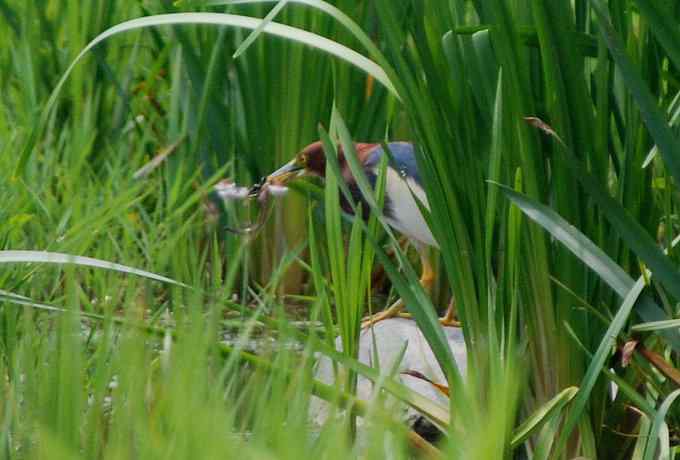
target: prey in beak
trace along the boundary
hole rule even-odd
[[[249,196],[252,197],[258,196],[265,187],[282,187],[291,180],[304,174],[305,170],[304,166],[298,163],[297,157],[267,176],[263,177],[257,184],[253,185],[249,191]]]
[[[305,162],[301,161],[297,157],[269,175],[261,178],[259,182],[248,188],[236,186],[233,182],[226,180],[215,186],[218,193],[225,201],[237,200],[246,202],[244,206],[248,206],[254,201],[259,202],[257,221],[234,228],[227,228],[227,230],[237,234],[254,236],[263,226],[270,216],[272,209],[271,197],[283,197],[287,192],[286,183],[295,178],[303,175],[306,171]]]
[[[301,175],[304,171],[304,166],[299,163],[297,158],[296,158],[287,163],[280,168],[269,175],[265,180],[269,183],[279,185],[284,185],[290,180]]]

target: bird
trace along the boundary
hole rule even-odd
[[[415,147],[413,143],[401,141],[386,143],[390,153],[385,175],[385,185],[383,214],[387,223],[410,240],[420,256],[421,268],[420,284],[429,294],[434,283],[435,273],[430,259],[429,248],[439,248],[414,196],[429,210],[429,205],[415,157]],[[282,185],[294,179],[306,176],[317,176],[323,179],[326,175],[326,156],[322,142],[318,141],[306,146],[290,161],[266,177],[266,183]],[[359,161],[370,184],[374,187],[378,176],[378,167],[385,152],[382,144],[359,142],[353,144]],[[341,173],[355,202],[361,204],[362,218],[367,219],[370,214],[370,208],[359,188],[346,160],[342,146],[337,146],[337,158]],[[362,320],[362,329],[381,321],[393,317],[409,316],[403,313],[404,302],[400,299],[386,309]],[[441,324],[447,326],[460,326],[455,317],[454,300],[449,303],[445,316],[439,319]],[[353,206],[341,195],[341,207],[346,213],[353,214]]]

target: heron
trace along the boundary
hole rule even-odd
[[[410,240],[419,255],[421,263],[421,275],[418,282],[430,294],[435,278],[435,271],[431,262],[429,248],[440,248],[429,227],[416,199],[429,210],[428,201],[417,166],[414,145],[410,142],[390,142],[385,145],[390,152],[385,175],[385,183],[383,213],[387,223]],[[322,143],[318,141],[305,147],[289,162],[267,176],[266,181],[273,184],[284,184],[293,179],[308,176],[317,176],[323,179],[326,175],[326,156]],[[386,154],[382,145],[377,143],[355,143],[354,147],[359,161],[370,184],[374,187],[379,173],[378,169],[382,157]],[[338,146],[338,161],[342,178],[355,201],[361,204],[362,218],[367,219],[370,214],[370,208],[360,189],[345,157],[342,147]],[[362,320],[362,328],[392,317],[404,316],[404,303],[400,298],[386,309]],[[459,326],[456,316],[453,299],[439,323],[446,326]],[[343,211],[353,215],[354,208],[343,195],[340,203]]]

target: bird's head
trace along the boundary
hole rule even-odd
[[[295,158],[271,174],[267,178],[267,182],[275,184],[283,185],[290,180],[296,178],[310,175],[314,176],[325,177],[326,171],[326,158],[322,143],[318,141],[307,146],[298,153]],[[362,143],[356,143],[354,146],[356,150],[359,161],[366,166],[372,151],[377,148],[380,144]],[[341,171],[346,180],[350,181],[351,175],[350,170],[347,164],[342,147],[338,145],[338,162]]]
[[[325,154],[321,142],[316,142],[309,145],[299,152],[294,159],[287,163],[267,177],[267,182],[283,185],[292,179],[308,175],[325,176],[326,164]]]

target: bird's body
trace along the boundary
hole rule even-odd
[[[392,142],[387,144],[390,151],[385,181],[384,214],[387,221],[392,227],[415,241],[428,246],[438,247],[414,196],[427,208],[428,204],[417,166],[413,144],[406,142]],[[378,167],[385,152],[381,144],[369,143],[357,143],[355,147],[358,158],[370,183],[374,186],[378,176]],[[306,147],[298,157],[313,174],[324,177],[326,172],[325,157],[321,143],[317,142]],[[370,209],[353,177],[342,150],[338,149],[338,161],[342,175],[355,201],[360,204],[366,219],[370,213]],[[343,197],[341,204],[344,211],[351,213],[353,208]]]
[[[406,142],[393,142],[386,145],[390,151],[390,160],[386,171],[385,186],[385,199],[384,214],[389,224],[403,234],[423,244],[434,247],[438,246],[419,208],[417,200],[425,207],[429,209],[427,198],[423,188],[420,175],[418,171],[413,144]],[[375,145],[369,152],[367,160],[364,165],[372,177],[377,177],[377,169],[381,159],[385,153],[381,145]]]
[[[429,206],[417,165],[414,145],[408,142],[393,142],[386,144],[389,150],[385,181],[385,188],[383,213],[389,225],[415,242],[421,257],[423,271],[420,283],[428,290],[434,281],[434,274],[427,255],[426,246],[439,247],[422,213],[417,200],[428,210]],[[268,179],[271,183],[284,182],[299,175],[308,174],[325,177],[326,173],[326,158],[321,142],[316,142],[304,148],[293,160],[270,175]],[[356,143],[354,146],[359,160],[370,183],[375,186],[381,159],[386,153],[381,144],[371,143]],[[342,178],[347,185],[355,202],[360,203],[364,219],[370,215],[370,209],[360,190],[345,158],[342,148],[338,147],[338,161]],[[371,324],[375,321],[398,315],[404,305],[400,302],[370,320],[365,325]],[[345,211],[351,213],[354,208],[342,197],[341,205]],[[444,321],[453,322],[451,307]]]

